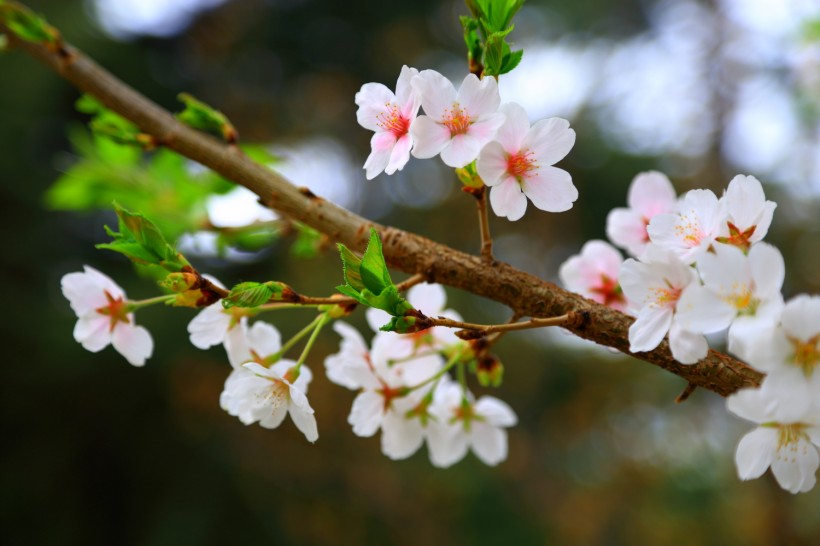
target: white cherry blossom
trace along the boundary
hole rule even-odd
[[[666,175],[656,171],[649,171],[638,174],[632,181],[629,188],[627,200],[628,208],[615,208],[608,214],[606,230],[608,238],[616,245],[627,250],[633,257],[640,257],[649,243],[648,224],[657,214],[670,214],[676,212],[677,198],[674,188]]]
[[[282,359],[268,368],[256,362],[249,362],[233,370],[226,381],[224,389],[220,397],[220,406],[231,415],[238,417],[242,423],[247,425],[257,422],[263,427],[271,429],[278,427],[289,413],[295,425],[305,436],[308,441],[314,442],[319,438],[314,411],[310,405],[306,395],[308,385],[312,378],[311,370],[302,364],[297,375],[295,362]]]
[[[436,389],[430,411],[435,420],[429,427],[427,438],[430,459],[435,467],[448,467],[462,459],[471,449],[481,461],[492,467],[506,459],[508,451],[507,433],[505,429],[515,425],[518,419],[512,409],[504,402],[494,397],[484,395],[476,402],[470,393],[464,395],[460,384],[449,382]]]
[[[221,301],[217,301],[204,309],[193,318],[187,327],[191,343],[200,350],[224,343],[229,354],[231,353],[231,347],[241,342],[239,338],[244,335],[242,330],[247,327],[247,318],[250,314],[247,309],[236,307],[225,309]]]
[[[244,363],[253,361],[261,363],[264,359],[278,352],[281,348],[281,336],[278,330],[272,325],[262,321],[257,321],[250,327],[240,324],[231,344],[225,346],[229,361],[234,368],[238,368]]]
[[[762,240],[767,233],[776,207],[776,203],[766,200],[761,183],[753,176],[737,175],[730,183],[722,199],[725,215],[720,227],[718,241],[737,246],[744,250],[748,250],[751,245]]]
[[[765,243],[759,243],[751,247],[747,256],[737,246],[715,243],[713,252],[706,253],[699,260],[697,266],[704,286],[693,286],[682,295],[678,304],[678,319],[684,328],[693,332],[706,333],[719,332],[729,326],[728,349],[742,358],[748,359],[750,342],[778,320],[783,304],[783,299],[780,292],[785,274],[785,267],[782,255],[776,248]]]
[[[619,273],[623,260],[619,251],[604,241],[598,240],[593,240],[584,244],[580,254],[571,257],[559,267],[559,276],[563,285],[569,290],[578,293],[599,303],[624,311],[626,307],[626,299],[618,282]]]
[[[767,374],[764,384],[766,388],[775,393],[780,404],[788,407],[797,414],[808,410],[813,406],[815,411],[820,411],[820,296],[799,295],[785,304],[779,322],[749,342],[750,348],[747,355],[749,363]]]
[[[717,237],[724,217],[723,208],[714,193],[709,190],[700,189],[688,191],[679,201],[675,212],[655,215],[648,224],[647,229],[651,242],[671,251],[686,264],[693,264],[707,251]]]
[[[68,300],[78,319],[73,332],[74,338],[86,349],[92,352],[98,352],[110,344],[134,366],[142,366],[151,355],[153,350],[153,341],[148,331],[143,327],[135,324],[133,313],[129,311],[128,303],[125,293],[112,279],[90,266],[84,266],[84,271],[65,274],[60,281],[63,294]]]
[[[567,120],[560,118],[550,118],[538,121],[531,127],[525,110],[516,103],[503,104],[500,110],[507,118],[497,133],[494,140],[483,148],[476,164],[478,173],[486,185],[492,188],[490,192],[490,202],[495,213],[512,221],[520,219],[525,214],[528,197],[538,209],[550,212],[562,212],[570,209],[579,196],[568,171],[551,166],[567,155],[575,142],[575,132],[570,128]]]
[[[504,115],[498,112],[500,98],[495,77],[486,77],[480,80],[473,73],[464,78],[458,93],[450,81],[438,72],[425,69],[412,79],[412,86],[420,95],[421,103],[426,115],[419,116],[409,130],[415,144],[411,154],[418,158],[430,158],[440,154],[444,163],[450,167],[461,168],[474,161],[485,144],[491,141],[504,120]]]
[[[364,165],[367,179],[372,179],[383,171],[389,175],[401,170],[409,160],[413,139],[410,129],[416,119],[421,102],[418,94],[410,83],[419,72],[414,68],[403,66],[396,84],[395,94],[382,84],[376,83],[365,83],[355,97],[355,102],[358,106],[357,115],[357,122],[365,128],[375,132],[371,140],[371,152]]]
[[[680,322],[680,302],[683,294],[697,284],[697,276],[693,269],[679,260],[669,251],[651,245],[644,254],[642,262],[632,259],[626,260],[620,270],[619,280],[631,308],[638,318],[629,328],[630,351],[635,352],[649,351],[657,347],[669,332],[670,346],[674,358],[683,364],[692,364],[705,357],[708,351],[708,345],[703,335],[692,331]]]
[[[766,387],[760,389],[744,389],[728,397],[727,408],[736,415],[761,425],[741,438],[736,453],[736,464],[740,479],[747,480],[758,478],[770,467],[780,486],[793,494],[812,490],[816,481],[816,472],[820,463],[818,448],[820,444],[820,415],[808,412],[798,415],[786,415]]]

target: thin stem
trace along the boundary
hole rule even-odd
[[[146,299],[144,300],[128,301],[128,307],[129,311],[135,311],[142,308],[161,303],[166,303],[174,300],[178,296],[175,294],[168,295],[164,295]]]
[[[271,311],[292,309],[311,308],[317,307],[320,304],[302,304],[280,303],[267,303],[269,304],[264,304],[256,308],[257,310],[262,311]]]
[[[420,273],[418,273],[413,275],[407,279],[395,285],[399,292],[403,292],[414,286],[426,281],[426,276]]]
[[[493,262],[494,258],[492,250],[493,244],[492,238],[490,232],[487,205],[487,187],[483,186],[476,196],[476,203],[479,221],[481,240],[481,248],[480,253],[482,258],[487,262]]]
[[[314,297],[297,294],[298,301],[293,305],[302,306],[337,305],[349,305],[358,303],[354,298],[340,296],[320,297]],[[426,280],[425,274],[414,274],[406,280],[396,284],[398,291],[402,292]]]
[[[440,326],[470,330],[480,331],[486,334],[511,331],[562,325],[566,323],[570,317],[570,313],[559,316],[547,318],[534,318],[527,321],[505,324],[485,325],[462,322],[442,317],[434,318],[429,318],[433,326]]]
[[[267,364],[270,365],[276,362],[304,337],[316,327],[316,325],[326,316],[324,313],[319,315],[305,327],[301,330],[285,343],[279,351],[269,356],[265,359]]]
[[[443,376],[456,364],[460,361],[461,356],[461,352],[457,352],[452,356],[441,370],[427,379],[415,385],[407,387],[408,392],[418,389],[426,385],[439,379]]]
[[[318,317],[318,321],[299,358],[297,361],[296,366],[298,371],[310,352],[320,332],[326,323],[327,324],[332,319],[325,313],[324,313]]]

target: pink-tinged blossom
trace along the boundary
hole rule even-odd
[[[680,300],[683,294],[697,284],[697,277],[693,269],[680,261],[670,252],[651,245],[644,254],[643,261],[631,259],[626,260],[620,270],[619,280],[628,300],[632,312],[638,317],[629,330],[630,351],[635,352],[649,351],[657,347],[668,332],[673,357],[683,364],[692,364],[705,357],[708,351],[708,345],[703,335],[686,328],[679,320]]]
[[[765,330],[749,342],[748,361],[751,365],[767,374],[764,383],[765,387],[775,393],[780,404],[797,414],[807,411],[813,406],[815,412],[820,412],[820,296],[799,295],[786,303],[778,323]]]
[[[448,467],[462,459],[471,448],[481,461],[492,467],[506,459],[508,452],[508,445],[506,428],[516,425],[517,417],[513,411],[505,402],[490,396],[483,396],[476,402],[470,393],[465,394],[459,384],[448,382],[436,389],[430,409],[430,414],[434,418],[429,427],[427,439],[431,463],[438,467]]]
[[[109,277],[89,266],[84,266],[84,271],[65,274],[60,281],[63,294],[69,301],[72,309],[78,317],[73,333],[75,340],[90,352],[98,352],[110,344],[134,366],[142,366],[151,355],[153,350],[153,341],[148,331],[134,323],[134,314],[129,311],[129,304],[123,290]]]
[[[418,73],[417,69],[404,66],[397,81],[395,94],[382,84],[376,83],[365,83],[355,97],[355,102],[358,106],[357,115],[357,122],[365,128],[375,132],[371,140],[371,152],[364,165],[367,179],[372,179],[383,171],[389,175],[401,170],[408,161],[414,139],[409,131],[415,120],[421,103],[420,98],[411,85],[411,81]]]
[[[449,80],[436,71],[424,70],[412,79],[412,85],[419,95],[426,115],[419,116],[409,130],[414,142],[413,155],[418,158],[430,158],[440,154],[444,163],[450,167],[461,168],[475,160],[482,148],[492,140],[504,120],[504,115],[498,112],[500,97],[495,78],[489,76],[480,80],[472,73],[464,79],[458,92]]]
[[[512,221],[520,219],[525,214],[528,197],[538,209],[550,212],[562,212],[571,208],[579,196],[569,173],[552,165],[564,158],[575,143],[575,132],[570,128],[567,120],[560,118],[550,118],[538,121],[531,127],[525,110],[515,102],[502,105],[500,111],[506,116],[506,120],[497,133],[494,140],[483,148],[476,165],[479,174],[486,185],[492,188],[490,192],[490,203],[495,213]]]
[[[718,235],[723,219],[723,210],[717,197],[709,190],[699,189],[688,191],[678,203],[676,212],[655,215],[649,222],[647,229],[651,242],[671,251],[686,264],[691,264],[698,260],[710,247]]]
[[[578,293],[599,303],[624,311],[626,307],[626,299],[618,281],[619,272],[623,261],[620,252],[604,241],[598,240],[593,240],[588,242],[582,247],[581,254],[570,257],[559,269],[559,276],[564,287],[571,291]]]
[[[272,429],[277,428],[289,413],[295,425],[305,436],[308,441],[315,442],[318,438],[317,426],[314,412],[306,396],[308,385],[312,378],[311,371],[304,365],[297,369],[295,361],[281,360],[268,368],[256,362],[250,362],[233,370],[227,380],[220,398],[220,406],[231,415],[239,418],[242,423],[248,425],[258,421],[262,427]]]
[[[207,349],[215,345],[224,344],[230,355],[232,346],[239,342],[238,338],[244,335],[242,329],[247,326],[247,318],[250,314],[247,309],[235,307],[228,309],[224,308],[220,300],[202,310],[188,325],[187,329],[189,333],[191,344],[200,349]]]
[[[759,243],[751,247],[747,256],[739,247],[716,243],[713,252],[706,253],[699,259],[697,267],[704,284],[703,286],[693,286],[682,295],[678,304],[678,318],[684,328],[693,332],[706,333],[718,332],[729,327],[728,344],[729,350],[748,361],[752,341],[776,322],[783,307],[783,299],[780,292],[785,275],[785,265],[781,253],[774,247],[765,243]]]
[[[650,171],[636,175],[629,187],[627,200],[628,208],[614,208],[607,216],[607,237],[616,245],[627,250],[633,257],[640,257],[649,243],[649,235],[647,231],[647,226],[654,216],[661,214],[670,214],[675,212],[677,204],[677,197],[674,188],[666,175],[656,171]]]
[[[370,359],[370,350],[359,332],[351,326],[341,321],[336,321],[332,327],[342,338],[339,352],[328,356],[324,361],[327,378],[334,383],[352,390],[359,390],[369,383],[372,375]]]
[[[773,217],[773,213],[777,205],[773,202],[766,200],[761,183],[753,176],[737,175],[730,183],[724,195],[721,200],[725,211],[725,217],[720,226],[718,241],[724,243],[733,245],[747,251],[751,245],[762,240],[767,233]]]
[[[794,494],[811,490],[816,482],[816,472],[820,463],[818,448],[820,444],[820,416],[815,412],[807,412],[802,415],[786,415],[766,386],[759,389],[744,389],[727,398],[727,407],[732,413],[760,425],[742,438],[736,452],[736,464],[740,480],[758,479],[770,466],[776,479],[782,488]]]

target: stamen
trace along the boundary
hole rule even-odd
[[[453,103],[452,109],[445,109],[441,123],[445,125],[449,130],[452,137],[457,135],[466,133],[472,123],[472,120],[466,111],[462,109],[458,103]]]
[[[791,343],[794,349],[794,353],[792,356],[792,362],[797,366],[801,368],[807,377],[811,377],[815,371],[820,368],[820,349],[817,342],[820,342],[820,333],[806,341],[801,340],[789,337],[788,339]]]
[[[537,171],[539,167],[538,163],[534,158],[534,153],[526,148],[517,153],[509,156],[507,160],[507,170],[508,174],[514,177],[520,182],[522,178],[529,178],[534,175],[533,171]]]
[[[409,127],[409,120],[402,115],[398,106],[394,103],[385,103],[385,110],[377,116],[377,125],[385,131],[389,131],[395,135],[397,139],[407,134]]]

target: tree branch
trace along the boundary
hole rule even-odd
[[[376,224],[293,185],[280,175],[246,157],[236,146],[226,145],[177,121],[173,116],[123,83],[73,47],[66,45],[60,51],[52,51],[42,45],[21,40],[0,23],[0,31],[8,35],[10,44],[29,53],[82,91],[93,96],[108,108],[134,123],[144,132],[154,136],[160,144],[206,166],[257,194],[262,202],[283,214],[301,222],[360,252],[366,247],[370,228],[374,226],[381,235],[385,257],[389,265],[410,274],[421,274],[428,280],[464,290],[505,304],[520,316],[553,317],[573,312],[584,319],[565,326],[578,336],[629,354],[628,330],[633,319],[619,312],[567,291],[504,263],[491,263],[409,232]],[[706,358],[694,365],[682,365],[672,358],[667,341],[654,350],[632,355],[682,377],[691,384],[725,396],[741,388],[758,386],[763,375],[730,356],[711,350]]]

